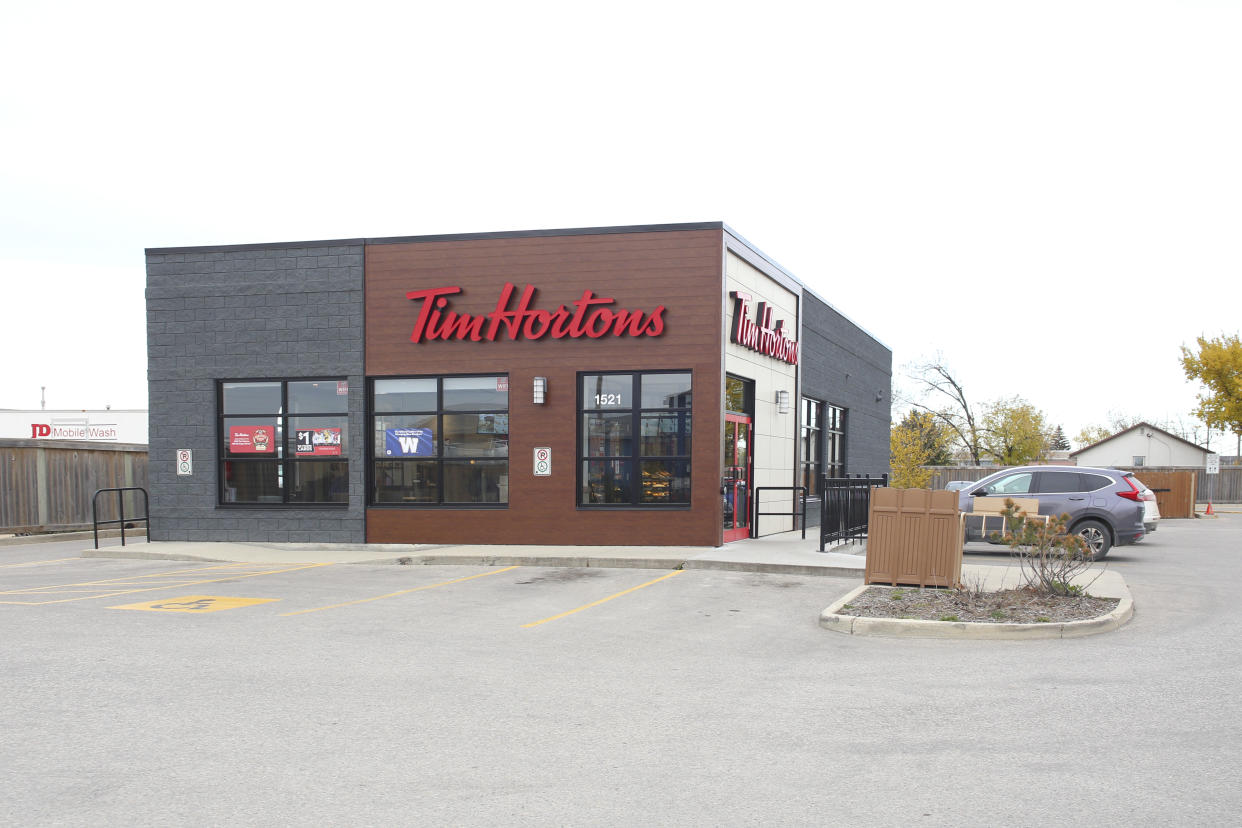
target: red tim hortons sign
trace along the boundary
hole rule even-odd
[[[731,291],[731,295],[735,301],[731,341],[740,346],[772,357],[790,364],[798,364],[799,344],[788,336],[784,327],[784,319],[772,323],[773,310],[766,302],[759,302],[755,308],[755,319],[751,319],[750,314],[753,304],[753,296],[741,291]]]
[[[599,339],[607,336],[656,337],[663,333],[665,306],[660,305],[650,312],[615,308],[615,298],[598,296],[588,289],[569,306],[563,304],[551,311],[535,308],[536,288],[528,284],[515,299],[518,289],[511,283],[505,283],[494,310],[486,314],[460,313],[452,309],[450,297],[463,292],[462,287],[442,287],[407,292],[406,297],[417,304],[419,313],[409,340],[415,343],[434,341],[495,341],[506,336],[511,340],[581,338]]]

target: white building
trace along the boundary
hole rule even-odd
[[[148,410],[88,410],[84,409],[36,410],[0,409],[0,438],[20,439],[144,444],[148,443]]]
[[[1185,466],[1204,467],[1209,450],[1145,422],[1141,422],[1096,443],[1071,453],[1070,457],[1080,466],[1104,467],[1115,466]]]

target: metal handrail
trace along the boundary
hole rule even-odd
[[[144,487],[118,487],[97,490],[92,499],[92,518],[95,549],[99,549],[99,538],[98,531],[100,525],[120,524],[122,545],[125,546],[125,525],[127,521],[142,521],[146,523],[146,530],[147,542],[150,543],[149,512],[149,497]],[[99,521],[98,516],[98,499],[99,495],[106,492],[116,492],[117,496],[120,518],[116,520]],[[142,493],[144,504],[144,514],[140,516],[132,516],[128,518],[125,516],[124,491],[137,491]]]
[[[752,538],[759,537],[758,530],[760,515],[801,517],[802,531],[802,538],[806,539],[806,508],[807,486],[765,486],[755,488],[753,498],[755,509],[752,524]],[[796,510],[790,513],[780,512],[759,512],[759,505],[761,501],[760,493],[766,490],[800,490],[802,494],[800,512]]]
[[[878,478],[858,476],[851,478],[846,477],[838,478],[822,477],[820,483],[821,510],[819,551],[824,552],[828,541],[854,541],[866,536],[868,531],[868,517],[871,489],[888,486],[888,475],[884,474]]]

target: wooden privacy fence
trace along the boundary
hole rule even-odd
[[[147,446],[136,444],[83,443],[67,441],[0,439],[0,532],[9,533],[92,528],[92,497],[98,489],[124,487],[147,487]],[[115,503],[100,503],[100,520],[113,519],[120,513]],[[126,515],[140,514],[140,500],[126,500]]]
[[[1197,472],[1190,470],[1157,471],[1149,466],[1133,469],[1138,478],[1155,493],[1158,508],[1162,518],[1193,518],[1195,513],[1195,502]]]
[[[1160,499],[1161,492],[1156,491],[1158,502],[1162,517],[1193,517],[1193,503],[1205,503],[1210,499],[1216,503],[1242,503],[1242,467],[1221,466],[1219,475],[1207,475],[1203,467],[1116,466],[1121,470],[1134,472],[1144,483],[1154,491],[1158,488],[1174,488],[1174,486],[1162,484],[1158,487],[1153,481],[1168,473],[1194,474],[1194,481],[1191,485],[1192,503],[1188,512],[1176,497],[1172,498],[1169,513],[1165,512],[1165,502]],[[942,489],[949,481],[960,480],[976,481],[1002,469],[996,466],[942,466],[930,468],[933,473],[929,488]]]
[[[865,584],[936,586],[960,586],[964,540],[959,515],[957,492],[914,489],[876,488],[871,494],[865,573]]]

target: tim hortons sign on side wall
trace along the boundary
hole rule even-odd
[[[548,337],[555,339],[585,337],[595,339],[607,336],[658,337],[664,332],[664,305],[649,313],[609,307],[616,302],[612,297],[599,297],[589,289],[569,307],[563,304],[553,311],[532,308],[537,290],[529,284],[525,286],[514,307],[510,307],[517,288],[511,283],[505,283],[494,311],[487,314],[459,313],[450,309],[450,296],[464,292],[461,287],[443,287],[407,292],[407,298],[419,304],[418,316],[410,338],[415,343],[436,340],[494,341],[505,334],[512,340],[527,339],[536,340]]]
[[[772,323],[773,309],[764,302],[758,302],[754,321],[749,317],[754,297],[741,291],[733,291],[729,294],[735,299],[731,341],[740,346],[772,357],[790,364],[798,364],[799,344],[786,334],[783,319]]]

